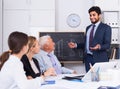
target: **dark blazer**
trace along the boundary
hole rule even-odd
[[[92,44],[93,48],[96,44],[100,44],[101,45],[101,49],[94,51],[92,51],[93,53],[94,62],[104,62],[109,61],[107,52],[110,47],[111,41],[111,27],[106,24],[105,24],[101,22],[96,30],[96,32],[92,42]],[[85,50],[85,56],[87,54],[86,50],[86,46],[84,45],[86,45],[86,41],[85,40],[85,44],[76,44],[79,46],[76,48],[81,48],[82,47],[83,48],[84,46]],[[86,34],[87,32],[91,25],[89,25],[86,29]],[[86,36],[85,34],[85,38],[86,40]]]
[[[34,58],[33,59],[34,62],[39,71],[39,73],[35,74],[35,73],[32,68],[29,61],[28,57],[25,55],[24,54],[21,60],[23,64],[25,72],[26,72],[26,76],[32,76],[34,78],[39,77],[41,74],[40,68],[37,60]]]

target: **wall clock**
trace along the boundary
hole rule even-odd
[[[68,14],[67,21],[68,26],[69,26],[73,28],[75,28],[79,26],[80,24],[80,16],[77,14],[74,13],[69,15]]]

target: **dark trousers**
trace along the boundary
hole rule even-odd
[[[87,73],[88,72],[90,68],[90,62],[93,66],[95,63],[92,55],[88,54],[85,55],[85,61],[84,59],[85,63],[85,68]]]

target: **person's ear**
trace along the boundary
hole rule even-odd
[[[29,51],[33,51],[34,47],[31,47],[29,50]]]
[[[44,46],[45,51],[46,50],[50,49],[49,48],[49,47],[46,43]]]
[[[101,18],[101,16],[103,15],[99,14],[99,18]]]
[[[21,51],[24,55],[25,54],[28,52],[28,45],[26,45],[22,47]]]

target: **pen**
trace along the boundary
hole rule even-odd
[[[99,73],[100,67],[99,68],[98,66],[97,73]]]

